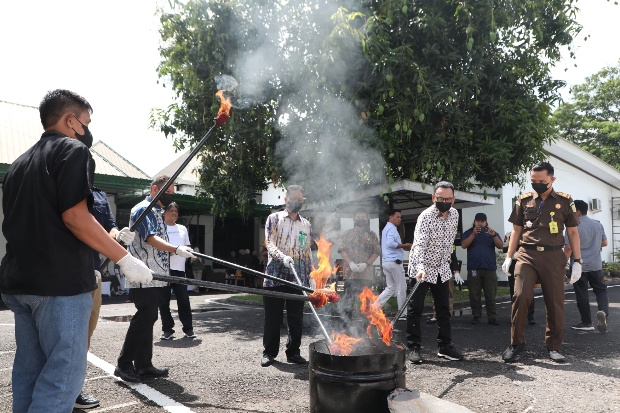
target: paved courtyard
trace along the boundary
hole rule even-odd
[[[287,364],[284,355],[286,331],[282,330],[281,352],[277,363],[267,368],[261,368],[263,308],[227,302],[229,295],[209,293],[191,297],[197,340],[178,339],[159,342],[160,322],[156,324],[154,365],[171,369],[169,377],[129,386],[111,375],[128,325],[121,316],[134,314],[134,305],[119,298],[104,298],[100,322],[93,338],[85,390],[101,400],[101,406],[91,412],[223,412],[255,413],[262,412],[309,412],[308,367]],[[434,325],[424,325],[423,364],[415,366],[408,363],[406,386],[462,405],[476,412],[620,412],[620,286],[610,287],[610,320],[608,333],[574,331],[569,327],[579,320],[573,293],[566,294],[566,327],[563,350],[570,363],[556,365],[547,358],[544,342],[544,306],[541,298],[536,299],[536,326],[527,326],[528,350],[518,363],[507,365],[499,357],[509,342],[509,304],[498,305],[500,326],[484,324],[470,325],[471,316],[465,311],[452,319],[454,344],[466,355],[466,361],[450,362],[436,358],[434,342],[436,331]],[[11,367],[15,349],[12,312],[0,305],[0,412],[11,412]],[[308,344],[321,338],[319,329],[310,322],[302,341],[302,356],[308,358]],[[395,336],[397,341],[404,342],[404,322],[399,322]],[[591,293],[592,310],[596,313],[596,301]],[[327,323],[333,322],[333,317],[324,317]],[[306,320],[311,321],[311,314],[306,314]]]

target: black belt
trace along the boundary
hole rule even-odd
[[[519,246],[529,250],[543,251],[547,251],[560,250],[564,248],[564,246],[540,246],[534,245],[522,244]]]

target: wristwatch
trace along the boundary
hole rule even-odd
[[[583,265],[582,260],[581,258],[577,259],[572,260],[576,263],[581,263],[579,264]]]

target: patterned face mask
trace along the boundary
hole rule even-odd
[[[299,245],[301,249],[305,248],[306,246],[306,241],[307,235],[305,232],[301,231],[299,233]]]

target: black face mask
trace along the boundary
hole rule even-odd
[[[165,193],[160,197],[159,201],[166,207],[172,203],[173,201],[173,194]]]
[[[549,189],[548,185],[550,184],[538,183],[533,183],[532,186],[533,189],[540,195],[547,191]]]
[[[449,211],[452,205],[452,203],[448,202],[447,202],[436,202],[435,204],[438,210],[443,213]]]
[[[82,135],[80,134],[72,128],[73,129],[78,140],[84,144],[87,148],[91,148],[93,141],[93,137],[88,127],[85,125],[76,117],[76,120],[83,126],[84,134]]]
[[[290,213],[298,213],[301,209],[303,205],[303,202],[293,201],[289,201],[287,204],[287,208]]]
[[[368,221],[364,219],[359,219],[355,221],[355,225],[358,227],[364,227],[366,226]]]

